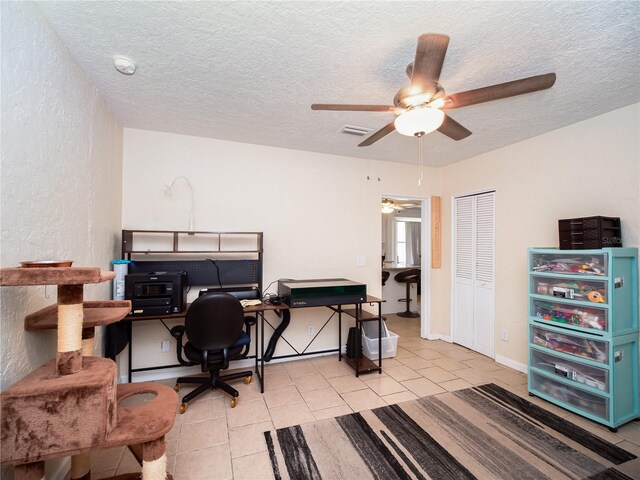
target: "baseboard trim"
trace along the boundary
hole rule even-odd
[[[138,372],[133,373],[132,383],[136,383],[150,381],[164,380],[181,376],[193,375],[197,375],[202,373],[199,366],[191,367],[179,367]],[[304,359],[310,359],[335,354],[335,352],[325,353],[313,354],[296,357],[278,359],[274,359],[269,362],[265,362],[265,367],[271,364],[279,363]],[[249,369],[253,370],[255,367],[255,359],[246,359],[242,360],[233,361],[232,365],[232,369]],[[119,378],[120,383],[127,383],[127,376],[122,374]]]
[[[426,338],[428,340],[440,340],[444,341],[448,343],[453,343],[452,337],[447,335],[429,333]]]
[[[526,374],[528,373],[528,366],[504,356],[496,354],[495,357],[495,361],[500,364],[516,370]]]

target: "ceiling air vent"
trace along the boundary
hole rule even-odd
[[[339,131],[339,133],[347,134],[351,135],[360,136],[364,136],[372,132],[372,129],[357,126],[349,125],[344,125]]]

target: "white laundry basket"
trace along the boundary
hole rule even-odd
[[[363,352],[365,356],[372,360],[378,360],[379,357],[378,352],[379,343],[378,338],[378,326],[376,322],[364,322],[362,329],[362,340]],[[384,321],[382,324],[382,358],[390,358],[396,356],[398,341],[399,336],[393,332],[388,330]]]

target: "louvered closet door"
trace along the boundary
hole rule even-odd
[[[454,307],[453,329],[455,342],[491,357],[494,357],[494,299],[495,269],[494,265],[495,223],[495,192],[490,192],[471,196],[456,198],[455,203],[455,239],[454,252],[455,256]]]
[[[455,227],[454,250],[455,254],[454,291],[453,313],[454,317],[453,328],[454,342],[469,348],[473,348],[473,295],[474,285],[473,280],[474,260],[473,255],[474,223],[473,219],[474,213],[474,202],[473,197],[463,197],[455,199]]]

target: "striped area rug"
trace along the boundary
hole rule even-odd
[[[441,480],[456,479],[484,479],[525,480],[553,479],[626,480],[632,478],[622,472],[620,466],[635,459],[634,455],[494,384],[426,397],[412,401],[264,433],[275,478],[300,480],[323,479],[347,480],[425,479]]]

